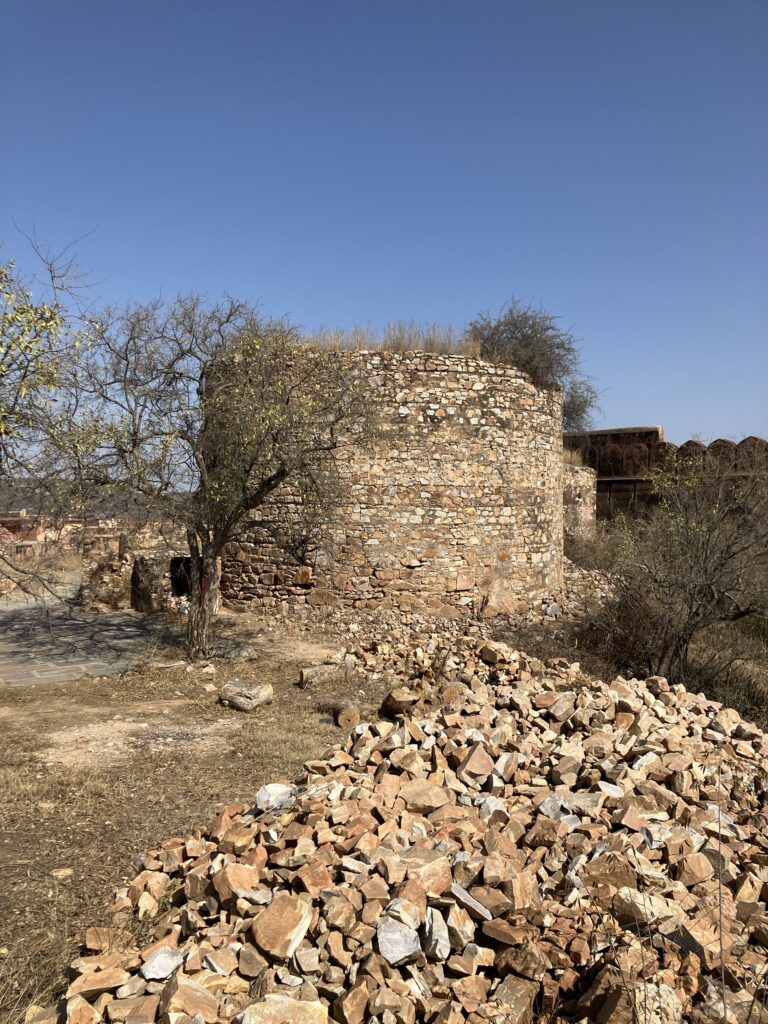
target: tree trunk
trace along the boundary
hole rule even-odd
[[[662,676],[673,682],[680,682],[684,676],[687,663],[690,638],[679,638],[668,642],[663,646],[653,674]]]
[[[205,542],[200,546],[197,537],[190,536],[191,570],[190,608],[187,626],[186,648],[188,657],[193,661],[209,658],[211,641],[210,630],[218,610],[220,575],[218,559],[211,545]]]

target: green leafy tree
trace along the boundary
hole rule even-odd
[[[46,255],[33,244],[44,270],[39,296],[35,297],[19,276],[13,261],[0,262],[0,485],[3,501],[21,494],[32,513],[44,516],[46,523],[65,518],[71,510],[60,504],[64,495],[71,496],[71,487],[63,488],[50,472],[51,433],[48,429],[49,410],[56,405],[62,366],[88,334],[88,321],[77,314],[71,300],[79,281],[72,259]],[[42,558],[19,562],[5,546],[0,551],[0,574],[26,593],[38,597],[42,592],[52,593],[55,567],[52,561]]]
[[[17,278],[14,261],[0,262],[0,475],[7,474],[13,448],[24,428],[30,423],[36,398],[41,390],[53,388],[56,380],[56,367],[65,327],[65,317],[58,303],[35,302],[32,295]]]
[[[560,387],[563,392],[563,430],[578,431],[588,429],[592,421],[592,415],[597,406],[598,393],[591,381],[580,372],[581,360],[575,337],[559,325],[557,317],[540,309],[512,299],[495,319],[488,313],[482,314],[469,324],[467,331],[468,339],[478,346],[481,358],[494,362],[512,365],[529,375],[535,385],[540,388]]]

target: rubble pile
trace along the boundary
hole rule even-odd
[[[227,805],[207,830],[168,840],[142,857],[141,872],[116,898],[114,928],[87,930],[84,954],[72,963],[71,983],[58,1011],[33,1011],[27,1020],[96,1024],[208,1024],[236,1020],[249,1024],[461,1024],[525,1024],[532,1021],[766,1024],[768,960],[768,738],[734,711],[659,679],[600,682],[561,661],[543,665],[485,639],[466,638],[463,676],[444,705],[424,711],[418,703],[387,721],[360,725],[322,760],[308,763],[298,782],[264,785],[252,805]],[[127,921],[139,919],[150,937],[137,944]]]

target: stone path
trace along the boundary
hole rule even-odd
[[[116,674],[127,669],[140,656],[151,654],[158,647],[179,638],[168,634],[168,627],[138,614],[129,612],[88,613],[59,601],[44,605],[29,600],[0,601],[0,683],[16,686],[51,682],[56,683],[74,680],[83,674],[94,676]]]

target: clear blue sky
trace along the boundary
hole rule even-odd
[[[96,229],[77,249],[104,299],[119,300],[192,290],[241,294],[309,328],[412,318],[462,326],[480,310],[497,310],[512,294],[559,314],[581,340],[585,367],[603,393],[598,425],[664,424],[669,438],[768,435],[768,4],[763,0],[330,0],[128,0],[4,0],[0,32],[1,119],[0,230],[5,254],[25,263],[27,245],[13,224],[56,246]]]

